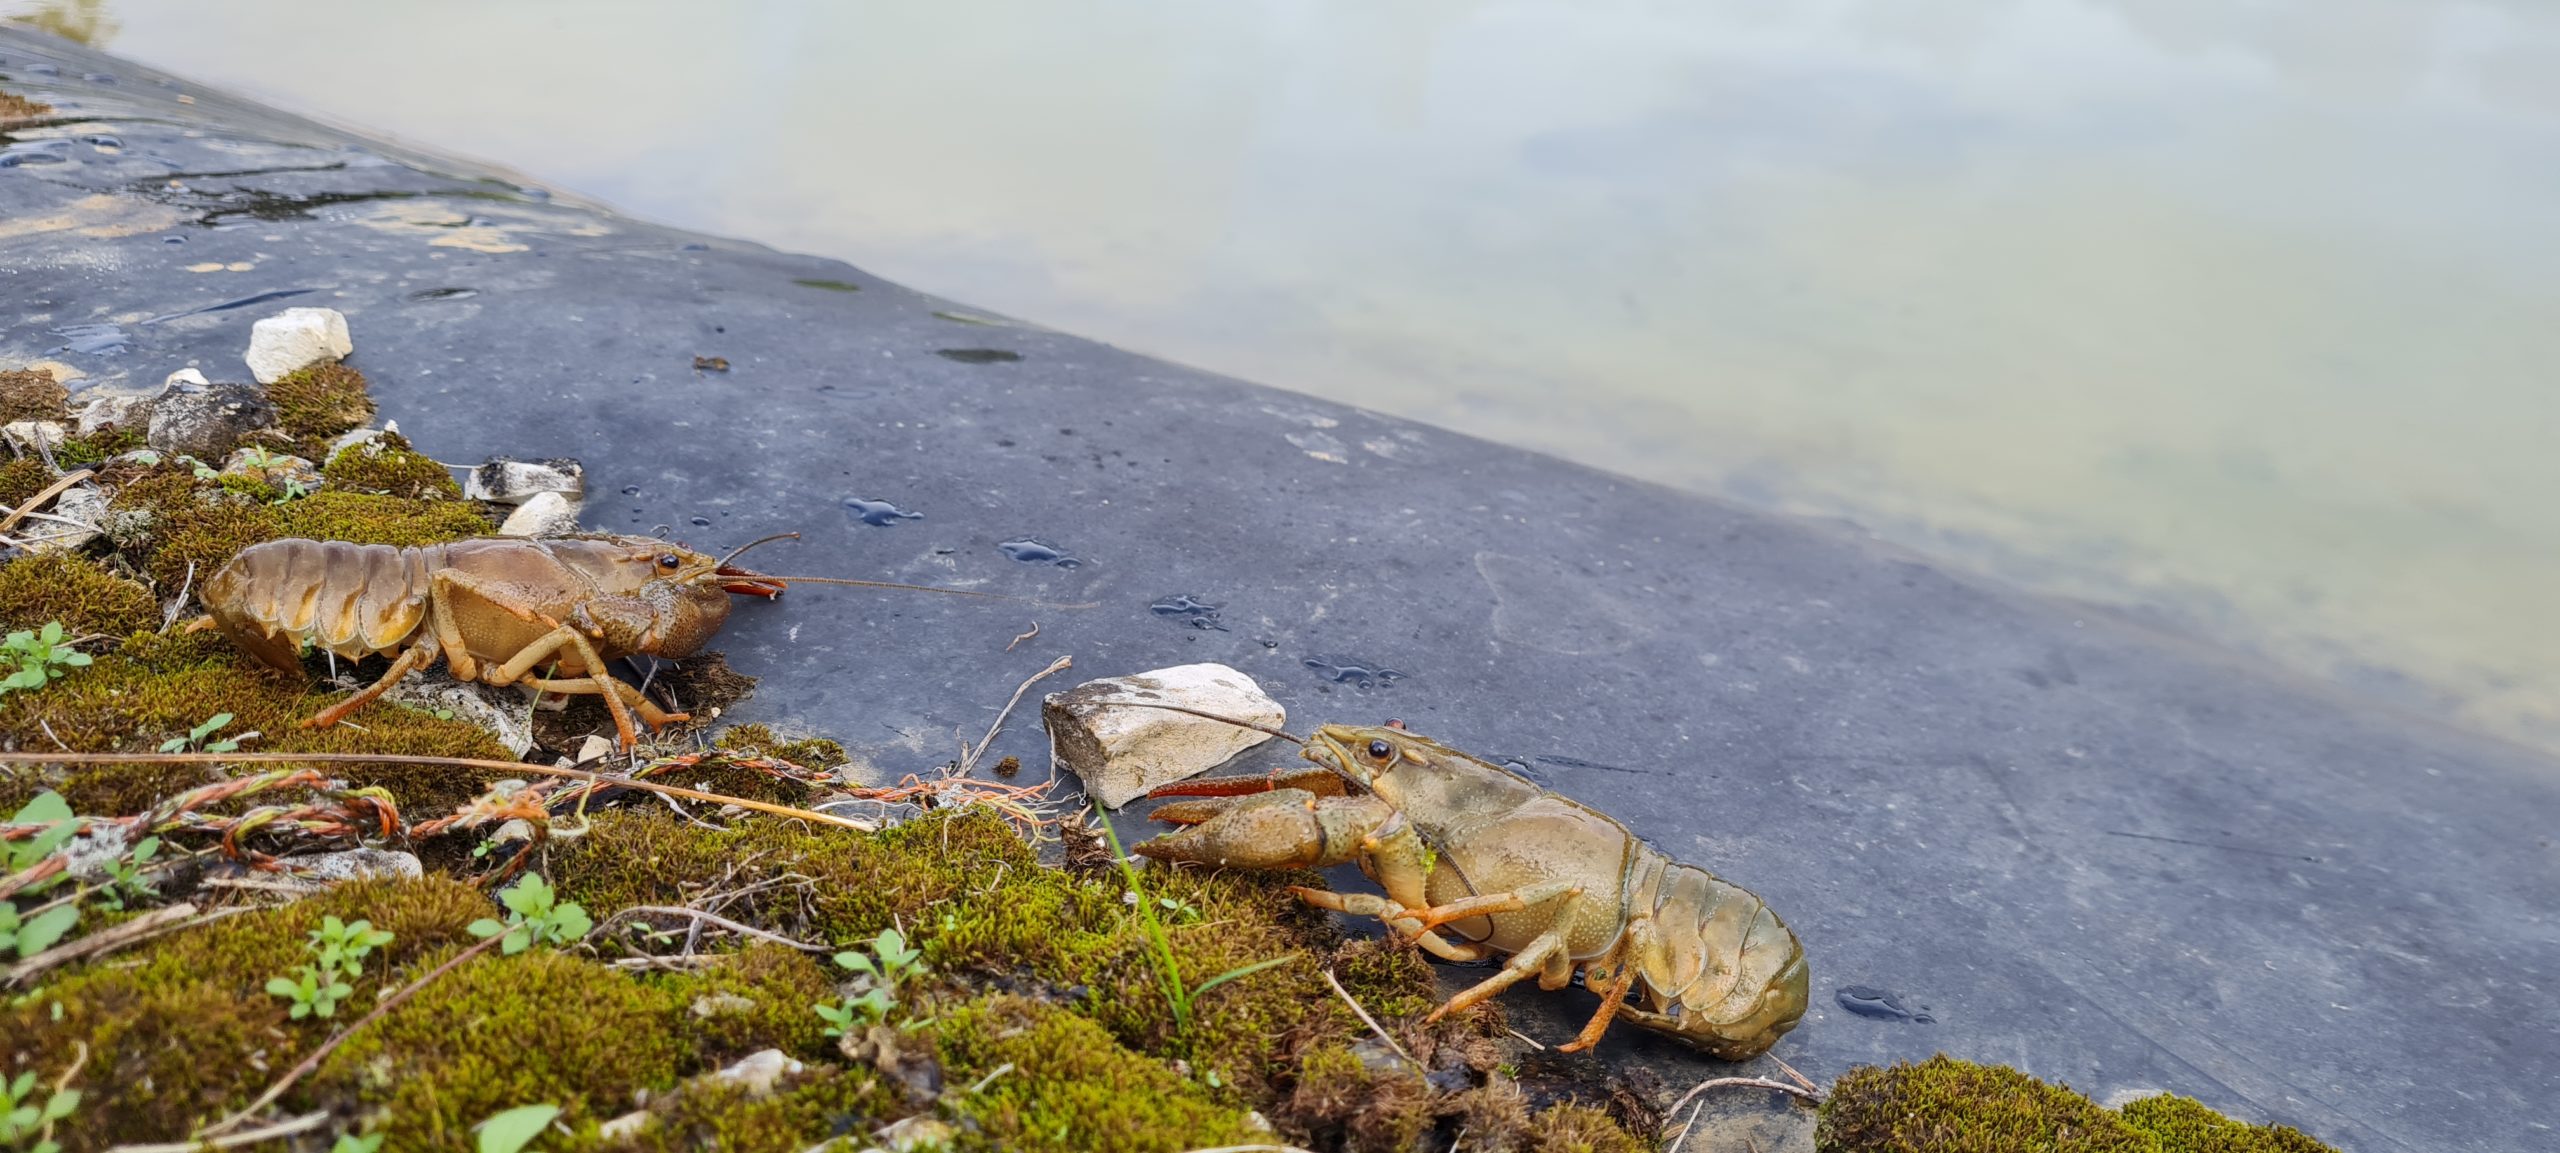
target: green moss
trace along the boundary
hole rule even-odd
[[[70,555],[26,556],[0,565],[0,631],[36,628],[49,621],[60,620],[72,635],[105,634],[118,637],[159,624],[159,609],[149,591],[137,583],[114,576],[87,560]]]
[[[55,460],[66,469],[97,465],[115,456],[146,447],[145,430],[110,426],[88,437],[69,437],[55,452]]]
[[[676,1083],[684,1056],[668,1021],[684,1009],[666,992],[561,952],[541,948],[513,956],[486,954],[467,962],[352,1038],[323,1064],[306,1096],[348,1096],[389,1110],[390,1147],[470,1149],[470,1126],[500,1110],[535,1102],[561,1103],[568,1126],[606,1119],[624,1109],[641,1089],[662,1090]]]
[[[26,456],[0,463],[0,502],[13,510],[56,482],[57,475],[43,460],[35,456]]]
[[[218,488],[246,499],[262,503],[272,502],[281,495],[279,491],[261,478],[237,474],[223,474],[214,482]]]
[[[1432,1093],[1421,1077],[1399,1061],[1391,1068],[1371,1070],[1353,1050],[1338,1046],[1317,1050],[1302,1057],[1294,1090],[1279,1111],[1279,1118],[1293,1139],[1326,1147],[1340,1147],[1363,1153],[1393,1153],[1412,1148],[1432,1117]]]
[[[2163,1153],[2336,1153],[2330,1147],[2288,1126],[2255,1126],[2226,1117],[2195,1100],[2165,1094],[2131,1101],[2118,1110],[2125,1123],[2154,1137]]]
[[[274,507],[225,491],[192,476],[188,471],[173,465],[154,469],[127,483],[111,500],[111,532],[120,547],[158,587],[173,593],[191,578],[198,586],[241,548],[284,535]]]
[[[715,741],[716,747],[742,753],[778,758],[807,768],[825,770],[848,763],[850,758],[839,742],[823,737],[813,737],[790,740],[781,739],[768,725],[755,723],[733,726],[723,731]]]
[[[2068,1153],[2156,1153],[2155,1143],[2099,1104],[2063,1086],[2048,1084],[2017,1070],[1958,1061],[1940,1055],[1921,1063],[1855,1069],[1838,1080],[1824,1105],[1817,1133],[1817,1148],[1828,1153],[2006,1153],[2029,1149]]]
[[[836,998],[832,979],[812,955],[776,945],[760,943],[729,958],[725,964],[665,980],[668,993],[685,1006],[682,1032],[688,1049],[714,1064],[724,1065],[760,1049],[775,1048],[805,1059],[823,1056],[831,1043],[822,1034],[823,1024],[811,1006]]]
[[[1942,1054],[1922,1063],[1854,1069],[1836,1083],[1823,1107],[1816,1140],[1823,1153],[1984,1153],[2028,1149],[2073,1153],[2335,1153],[2291,1128],[2256,1128],[2228,1120],[2197,1103],[2174,1097],[2156,1097],[2129,1104],[2121,1115],[2062,1085],[2046,1083],[2015,1069],[1954,1060]]]
[[[322,469],[326,486],[341,493],[366,493],[416,499],[459,500],[463,493],[448,468],[413,450],[407,441],[395,433],[386,433],[374,440],[350,446],[331,457]]]
[[[277,409],[279,426],[289,434],[302,440],[324,439],[318,447],[325,449],[325,439],[364,425],[375,414],[362,373],[342,363],[328,362],[296,370],[266,387],[267,396]]]
[[[28,420],[63,421],[67,415],[68,390],[47,372],[30,369],[0,371],[0,423]]]
[[[261,732],[252,748],[276,751],[392,752],[505,759],[505,749],[479,727],[395,705],[375,704],[361,714],[362,729],[344,725],[322,730],[303,730],[298,724],[337,698],[257,667],[227,648],[202,663],[156,667],[120,653],[100,656],[87,668],[37,691],[0,695],[0,737],[20,747],[53,747],[53,740],[83,751],[146,751],[218,713],[234,714],[226,733]],[[0,805],[48,786],[59,788],[79,812],[126,815],[204,779],[201,767],[136,764],[80,767],[48,780],[31,773],[0,781]],[[359,785],[386,785],[413,818],[438,814],[480,793],[486,781],[450,769],[401,765],[337,766],[332,773]]]
[[[788,1081],[771,1097],[757,1099],[739,1087],[693,1083],[663,1104],[653,1103],[654,1124],[640,1137],[618,1148],[653,1153],[690,1153],[699,1149],[755,1153],[759,1151],[808,1149],[851,1127],[857,1120],[884,1119],[904,1111],[897,1095],[867,1068],[816,1067]]]
[[[170,1140],[248,1103],[268,1082],[317,1045],[336,1021],[289,1019],[286,1003],[262,990],[263,983],[303,962],[305,934],[325,916],[368,917],[396,934],[356,982],[358,997],[341,1010],[359,1010],[378,989],[406,979],[419,965],[469,939],[464,926],[494,907],[470,887],[439,879],[352,884],[294,905],[233,916],[150,943],[103,966],[93,966],[60,978],[26,1001],[0,1011],[0,1049],[11,1068],[64,1069],[82,1044],[91,1052],[81,1084],[85,1102],[64,1138],[73,1151],[120,1142]]]
[[[494,531],[495,524],[476,503],[445,499],[420,499],[353,492],[325,490],[279,506],[280,535],[398,546],[426,545],[484,535]]]
[[[1021,997],[999,996],[946,1013],[932,1027],[945,1064],[947,1083],[970,1084],[1008,1063],[1013,1070],[949,1104],[949,1110],[971,1124],[973,1143],[1004,1150],[1077,1150],[1170,1151],[1256,1141],[1260,1135],[1246,1125],[1241,1110],[1217,1101],[1199,1084],[1178,1076],[1163,1062],[1128,1052],[1092,1022],[1060,1008]]]
[[[1565,1104],[1551,1107],[1535,1115],[1529,1124],[1527,1148],[1533,1153],[1651,1153],[1653,1146],[1629,1133],[1614,1120],[1606,1110],[1585,1105]]]

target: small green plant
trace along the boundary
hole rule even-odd
[[[329,1153],[378,1153],[386,1136],[378,1133],[369,1135],[347,1134],[340,1134],[330,1148]]]
[[[226,712],[217,714],[191,729],[185,736],[172,738],[159,745],[159,752],[172,753],[194,750],[211,753],[227,753],[237,751],[240,739],[232,738],[206,743],[207,738],[230,723],[234,715]]]
[[[821,1003],[811,1007],[828,1025],[825,1036],[840,1036],[852,1031],[856,1025],[880,1024],[898,1004],[896,988],[908,980],[929,970],[919,948],[911,946],[901,931],[894,927],[883,930],[869,943],[869,954],[858,949],[837,952],[832,960],[842,968],[870,976],[875,984],[861,996],[842,1003]]]
[[[54,1125],[76,1111],[81,1099],[80,1091],[57,1087],[49,1093],[38,1091],[35,1072],[21,1072],[14,1080],[0,1080],[0,1145],[27,1153],[58,1153],[60,1146],[50,1138]]]
[[[467,927],[474,936],[485,938],[505,933],[500,950],[511,956],[539,942],[565,946],[582,938],[594,926],[590,916],[577,902],[559,903],[555,891],[541,876],[530,873],[499,896],[510,913],[507,923],[484,917]]]
[[[237,458],[240,463],[251,469],[264,472],[280,463],[280,458],[263,447],[250,445],[239,450]]]
[[[501,1112],[478,1123],[477,1153],[518,1153],[544,1132],[561,1111],[560,1107],[548,1104],[518,1106]]]
[[[128,900],[139,900],[152,897],[155,883],[146,875],[150,861],[157,855],[161,842],[157,836],[148,836],[134,846],[129,853],[112,861],[106,867],[110,878],[98,893],[100,903],[111,910],[123,911]]]
[[[5,678],[0,678],[0,693],[39,688],[64,675],[69,668],[82,667],[92,664],[92,657],[64,645],[65,631],[61,621],[49,621],[38,630],[17,630],[0,639],[0,665],[11,670]]]
[[[364,960],[374,949],[387,944],[395,938],[392,932],[373,928],[368,920],[360,919],[348,924],[335,915],[326,915],[321,927],[310,931],[307,947],[317,956],[317,967],[323,970],[336,970],[351,978],[361,976]]]
[[[32,798],[7,820],[10,825],[39,827],[33,836],[14,841],[0,841],[0,876],[14,877],[35,868],[78,833],[79,822],[62,796],[48,790]],[[0,953],[12,952],[21,957],[31,956],[51,946],[76,925],[81,913],[76,902],[65,901],[41,907],[33,914],[22,914],[10,901],[0,898]],[[60,883],[66,876],[60,872],[23,884],[20,891],[32,895]]]
[[[387,931],[374,929],[366,919],[348,923],[334,915],[325,916],[321,927],[309,932],[306,948],[314,957],[290,975],[271,979],[265,987],[270,994],[294,1001],[290,1016],[294,1020],[314,1015],[324,1018],[332,1017],[338,1004],[353,995],[352,979],[362,976],[364,958],[374,949],[390,942],[395,935]]]
[[[193,467],[193,474],[197,480],[210,482],[217,481],[221,475],[219,471],[200,461],[196,461]]]
[[[283,479],[279,487],[280,495],[267,503],[273,505],[279,505],[310,495],[310,490],[299,478],[288,476]]]
[[[304,964],[290,976],[272,978],[264,988],[270,994],[293,1001],[289,1016],[296,1020],[315,1015],[322,1018],[332,1017],[338,1004],[353,995],[353,986],[333,970],[325,970],[314,964]]]
[[[1202,913],[1195,904],[1170,897],[1159,896],[1154,899],[1159,909],[1177,923],[1184,924],[1196,923],[1202,919]],[[1124,902],[1133,906],[1138,902],[1138,893],[1133,890],[1124,894]]]

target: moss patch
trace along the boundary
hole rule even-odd
[[[386,433],[377,439],[350,446],[330,457],[323,467],[323,479],[330,489],[344,493],[362,493],[431,500],[460,500],[463,492],[448,468],[417,452],[397,433]]]
[[[1013,1150],[1121,1150],[1144,1153],[1253,1142],[1260,1136],[1245,1123],[1242,1109],[1218,1101],[1198,1083],[1177,1075],[1162,1062],[1127,1052],[1095,1023],[1055,1006],[1019,997],[998,996],[944,1015],[933,1028],[951,1079],[967,1084],[1009,1063],[1012,1073],[963,1098],[952,1109],[973,1125],[985,1148]]]
[[[37,370],[0,370],[0,423],[28,420],[62,421],[67,417],[68,389],[46,372]],[[0,93],[0,120],[8,117],[6,102],[15,98]]]
[[[366,380],[359,371],[342,363],[328,362],[300,369],[267,386],[266,393],[277,409],[279,426],[313,450],[300,455],[316,457],[326,449],[326,439],[364,425],[374,415],[374,406],[366,390]]]
[[[42,689],[0,695],[0,738],[19,748],[52,748],[54,740],[83,751],[146,751],[221,712],[234,714],[226,733],[262,732],[251,748],[274,751],[396,751],[421,755],[506,758],[506,751],[481,728],[396,705],[374,704],[361,715],[362,728],[301,729],[298,723],[338,698],[255,667],[225,646],[201,661],[185,662],[183,653],[162,655],[163,665],[111,653]],[[203,766],[134,764],[76,767],[49,775],[21,768],[15,777],[0,775],[0,808],[47,787],[57,788],[82,813],[129,814],[206,779]],[[486,782],[474,774],[415,766],[337,766],[332,772],[356,784],[389,786],[412,818],[439,814],[480,793]]]
[[[58,619],[72,635],[102,634],[119,637],[158,625],[160,610],[149,591],[138,583],[109,574],[93,562],[69,555],[25,556],[0,565],[0,631],[35,628]]]
[[[1823,1107],[1815,1142],[1822,1153],[1997,1153],[2026,1149],[2065,1153],[2335,1153],[2289,1127],[2257,1127],[2229,1120],[2193,1101],[2160,1096],[2129,1104],[2121,1114],[2061,1085],[2046,1083],[2015,1069],[1954,1060],[1942,1054],[1922,1063],[1858,1068],[1838,1080]]]

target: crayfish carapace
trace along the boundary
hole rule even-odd
[[[1382,919],[1394,933],[1445,959],[1468,962],[1509,955],[1500,972],[1449,999],[1429,1019],[1475,1004],[1532,975],[1545,990],[1561,989],[1578,973],[1603,1003],[1566,1051],[1593,1046],[1616,1015],[1729,1061],[1756,1057],[1801,1020],[1808,1003],[1808,967],[1795,934],[1755,895],[1696,866],[1673,861],[1603,813],[1551,792],[1512,772],[1398,727],[1326,726],[1301,743],[1316,769],[1185,782],[1156,789],[1151,797],[1195,797],[1156,808],[1155,819],[1191,826],[1133,846],[1136,852],[1158,860],[1250,868],[1310,868],[1354,862],[1386,891],[1384,896],[1292,887],[1308,904]]]
[[[606,662],[638,654],[674,659],[699,652],[729,617],[731,594],[776,597],[791,583],[815,582],[1013,599],[974,591],[834,578],[773,576],[736,567],[733,561],[750,547],[798,535],[778,533],[717,557],[654,538],[608,535],[551,539],[485,538],[406,548],[303,539],[272,540],[243,549],[205,583],[201,597],[209,615],[189,628],[215,627],[264,664],[299,675],[302,654],[314,648],[347,659],[397,652],[389,670],[373,684],[305,721],[304,727],[328,727],[375,699],[405,676],[444,658],[455,679],[603,697],[624,749],[637,742],[633,714],[653,729],[690,717],[661,709],[637,688],[610,675]]]

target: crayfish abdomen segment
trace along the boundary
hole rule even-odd
[[[417,629],[427,613],[428,573],[441,550],[301,539],[283,539],[251,545],[207,579],[201,598],[217,626],[236,644],[266,664],[288,671],[300,671],[300,654],[308,646],[354,659],[399,648]]]

